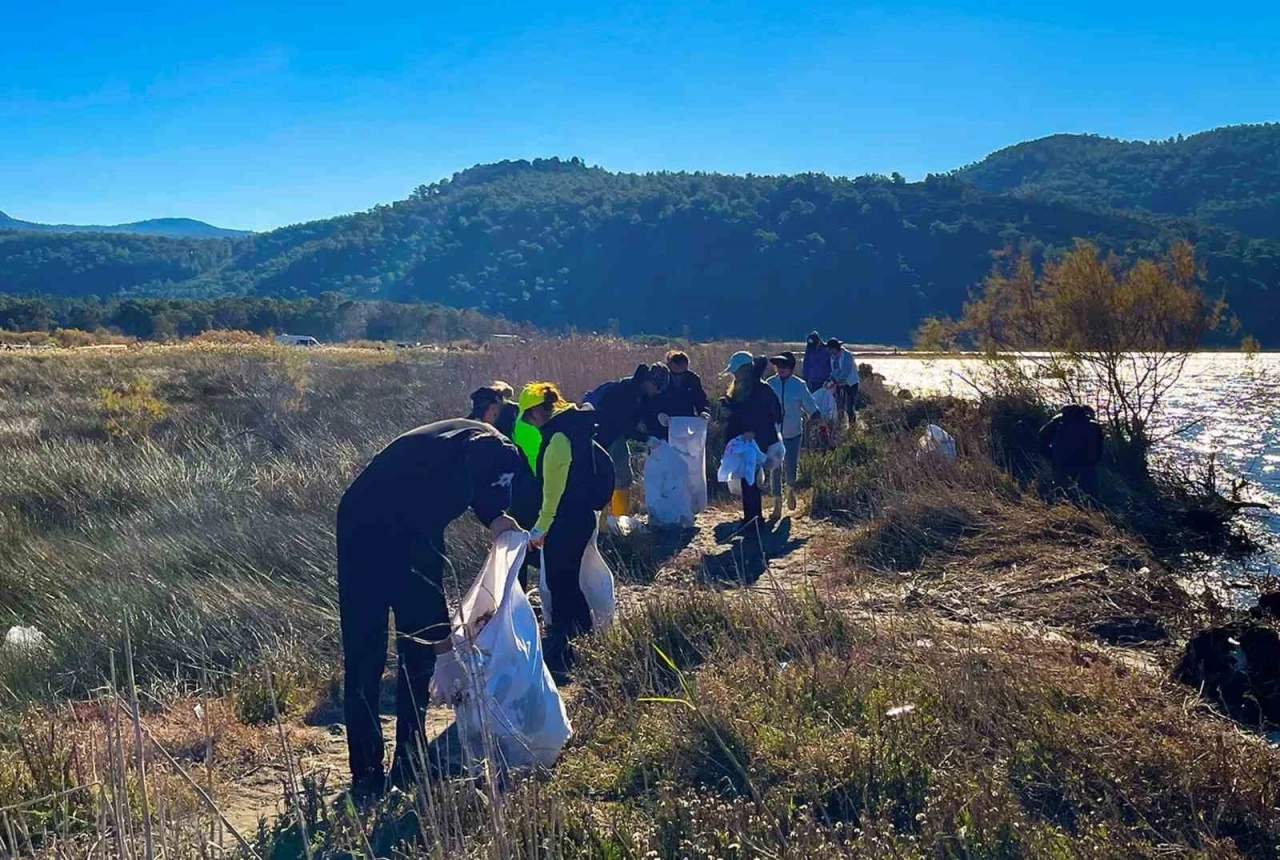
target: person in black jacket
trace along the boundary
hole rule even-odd
[[[518,412],[518,408],[514,401],[514,390],[507,382],[495,381],[474,391],[470,395],[471,409],[467,419],[485,423],[494,426],[506,439],[513,439],[514,427]]]
[[[699,375],[691,370],[688,355],[682,351],[672,350],[667,354],[666,363],[670,373],[670,382],[666,398],[672,405],[671,416],[696,416],[709,417],[710,403]]]
[[[1078,492],[1095,502],[1100,499],[1100,465],[1103,451],[1104,433],[1089,408],[1078,404],[1069,404],[1041,428],[1038,437],[1039,452],[1051,460],[1055,485],[1070,496]]]
[[[567,646],[571,639],[591,631],[593,624],[590,609],[579,583],[583,556],[595,533],[598,510],[609,500],[614,488],[613,464],[596,439],[595,414],[566,402],[556,387],[548,383],[536,383],[531,393],[539,399],[536,405],[525,405],[525,393],[520,400],[524,407],[522,420],[540,429],[543,440],[536,471],[543,488],[541,510],[531,534],[531,545],[541,548],[552,608],[546,660],[549,666],[564,666],[572,658]]]
[[[665,392],[669,384],[671,374],[663,364],[650,365],[640,364],[631,377],[604,383],[588,394],[584,400],[593,408],[597,431],[597,440],[609,453],[615,468],[615,489],[610,508],[614,517],[628,515],[630,507],[630,489],[633,483],[628,442],[632,440],[643,442],[652,434],[650,425],[658,428],[657,413],[648,414],[648,403]]]
[[[768,363],[767,357],[754,357],[748,352],[738,352],[731,358],[725,372],[733,376],[727,395],[720,402],[726,416],[725,439],[731,440],[741,436],[754,441],[765,452],[779,440],[777,428],[782,419],[781,404],[771,388],[761,380]],[[762,501],[759,481],[748,483],[745,479],[742,483],[744,523],[762,520]]]
[[[527,460],[515,446],[486,424],[459,418],[426,425],[396,438],[373,459],[345,491],[338,507],[336,528],[339,605],[344,663],[344,705],[353,795],[376,796],[384,790],[383,739],[378,703],[386,657],[389,609],[394,611],[397,649],[396,739],[391,778],[399,784],[411,784],[432,675],[439,675],[439,688],[449,694],[465,689],[467,675],[453,654],[443,584],[446,526],[470,507],[495,536],[520,527],[507,512],[533,485]]]

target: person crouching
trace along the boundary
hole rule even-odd
[[[596,415],[567,401],[554,384],[535,383],[525,388],[520,397],[521,420],[539,429],[543,438],[536,469],[543,490],[541,510],[531,534],[531,545],[541,549],[547,587],[550,593],[552,609],[547,639],[546,658],[548,666],[566,668],[572,663],[569,640],[591,631],[593,624],[589,605],[579,583],[584,553],[596,532],[598,512],[609,503],[614,491],[614,465],[609,455],[596,441]]]

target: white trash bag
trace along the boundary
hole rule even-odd
[[[699,417],[673,417],[668,428],[669,444],[683,457],[689,478],[691,507],[695,515],[706,510],[708,506],[708,495],[706,461],[706,443],[708,427],[707,419]]]
[[[672,444],[654,439],[644,466],[643,480],[646,506],[650,523],[659,526],[687,528],[694,526],[695,518],[688,471],[685,460]]]
[[[584,552],[579,572],[579,585],[586,599],[592,618],[593,630],[605,630],[611,625],[616,609],[613,575],[598,548],[599,531],[597,527]],[[545,547],[542,554],[538,587],[541,599],[543,623],[549,629],[552,624],[553,610],[551,593],[546,579]]]
[[[473,772],[488,758],[500,768],[552,767],[573,732],[561,696],[543,660],[540,631],[535,614],[523,590],[518,586],[518,575],[528,548],[528,534],[512,530],[497,538],[484,565],[453,619],[453,648],[473,680],[469,694],[454,710],[467,764]],[[439,693],[433,677],[432,693]]]
[[[823,386],[812,394],[821,416],[826,422],[835,422],[838,417],[838,404],[834,392],[831,388]]]
[[[3,639],[3,648],[17,652],[32,653],[42,651],[48,648],[49,643],[44,634],[37,628],[33,626],[24,626],[18,625],[10,628],[6,633]]]
[[[956,441],[949,433],[937,425],[929,424],[919,440],[918,445],[920,454],[931,454],[940,456],[946,459],[955,459],[957,455]]]

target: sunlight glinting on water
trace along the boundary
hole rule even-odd
[[[1247,511],[1243,525],[1270,550],[1240,563],[1221,563],[1215,566],[1225,588],[1254,591],[1259,577],[1280,574],[1280,412],[1280,354],[1202,353],[1190,357],[1178,382],[1169,393],[1153,429],[1154,435],[1168,434],[1159,445],[1156,454],[1186,465],[1216,455],[1221,477],[1220,486],[1227,490],[1233,477],[1248,481],[1243,498],[1271,505],[1274,511]],[[889,385],[919,393],[942,393],[968,398],[976,394],[968,380],[978,375],[979,359],[875,356],[864,359]]]

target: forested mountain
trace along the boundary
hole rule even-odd
[[[185,218],[166,218],[150,219],[138,222],[107,226],[71,225],[53,225],[17,220],[0,211],[0,229],[63,233],[108,233],[175,237],[182,238],[212,238],[248,235],[248,231],[220,228],[201,221]]]
[[[1011,146],[957,172],[980,189],[999,193],[1032,194],[1047,199],[1059,199],[1092,206],[1193,217],[1252,235],[1280,238],[1280,123],[1226,127],[1189,136],[1154,142],[1130,142],[1090,135],[1057,135]]]
[[[888,177],[835,178],[818,174],[767,177],[687,173],[624,174],[586,166],[576,158],[482,165],[416,191],[410,198],[364,212],[237,238],[206,240],[0,232],[0,292],[204,297],[226,294],[296,296],[340,292],[350,297],[439,302],[545,326],[713,336],[793,336],[818,328],[856,340],[905,343],[922,316],[955,313],[1004,248],[1024,247],[1037,254],[1055,252],[1081,237],[1123,254],[1153,253],[1177,238],[1191,239],[1205,265],[1209,290],[1224,293],[1248,329],[1268,343],[1280,341],[1280,317],[1274,291],[1280,288],[1280,244],[1188,219],[1120,212],[1046,196],[987,193],[954,176],[931,176],[919,184]]]

